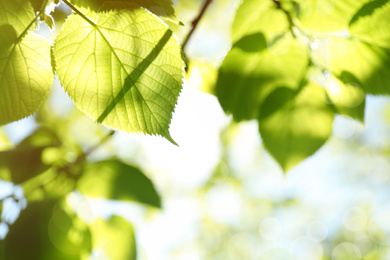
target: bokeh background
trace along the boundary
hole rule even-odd
[[[116,133],[113,138],[92,154],[88,159],[94,161],[114,156],[140,168],[153,182],[162,198],[162,209],[158,210],[134,203],[108,201],[102,198],[86,198],[76,191],[67,198],[67,203],[88,223],[98,216],[108,218],[114,214],[120,215],[133,224],[135,229],[139,260],[231,260],[245,259],[268,260],[321,260],[390,259],[390,97],[366,96],[365,124],[342,116],[336,117],[331,138],[319,151],[285,174],[263,147],[256,120],[238,124],[223,112],[216,97],[211,94],[219,66],[230,47],[230,26],[239,0],[214,0],[188,45],[186,52],[189,59],[189,69],[173,118],[170,131],[179,148],[159,137],[120,133]],[[36,129],[40,120],[67,121],[62,126],[71,139],[87,148],[98,142],[109,130],[92,122],[89,118],[77,111],[69,98],[56,80],[50,98],[38,115],[5,126],[0,129],[0,150],[10,149]],[[179,39],[183,39],[191,27],[191,22],[198,13],[204,1],[178,0],[174,2],[177,15],[186,26],[170,25]],[[10,223],[19,215],[20,208],[27,205],[22,188],[0,180],[0,198],[13,193],[21,199],[17,202],[4,199],[2,219]],[[61,4],[53,15],[59,28],[69,10]],[[48,37],[55,35],[45,24],[41,24],[38,32]],[[0,225],[0,238],[6,235],[8,228],[4,221]],[[108,259],[96,250],[91,259]],[[66,156],[76,156],[70,152]]]

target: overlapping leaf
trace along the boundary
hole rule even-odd
[[[137,260],[137,255],[136,246],[134,233],[134,229],[132,225],[124,219],[118,216],[113,216],[108,220],[98,219],[94,221],[91,225],[91,230],[94,250],[98,253],[98,258],[106,256],[110,259],[116,259]]]
[[[33,114],[38,109],[45,98],[48,94],[53,80],[53,73],[51,68],[50,55],[50,45],[45,39],[29,31],[25,36],[24,32],[28,30],[32,24],[34,17],[33,9],[28,1],[17,0],[12,1],[0,0],[0,88],[1,92],[0,99],[0,125],[15,121]]]
[[[254,119],[258,117],[259,108],[264,98],[276,88],[282,86],[297,88],[307,68],[309,62],[307,54],[306,47],[289,35],[289,24],[285,13],[277,9],[273,3],[267,4],[258,0],[246,0],[239,8],[232,28],[233,46],[220,67],[216,88],[216,92],[221,105],[226,112],[231,113],[236,121]],[[260,4],[260,8],[255,8],[256,4]]]
[[[28,259],[53,260],[53,259],[74,260],[88,259],[91,251],[91,235],[85,224],[73,214],[71,215],[66,211],[60,207],[56,206],[55,201],[46,201],[34,202],[28,205],[17,220],[10,228],[9,232],[5,240],[0,242],[3,243],[4,249],[0,251],[0,259],[13,259],[17,260]]]
[[[327,54],[324,58],[324,65],[334,74],[338,76],[347,73],[353,75],[361,85],[366,93],[375,94],[390,94],[390,75],[389,71],[390,63],[390,50],[362,42],[357,39],[330,38],[327,43]]]
[[[346,30],[350,21],[357,11],[366,3],[371,0],[345,0],[341,1],[333,0],[299,0],[296,7],[297,15],[302,26],[306,29],[316,32],[341,32]]]
[[[112,10],[100,13],[89,12],[91,21],[76,14],[70,16],[56,40],[54,50],[57,73],[61,83],[78,108],[100,123],[112,128],[128,132],[138,132],[163,136],[173,143],[168,130],[174,108],[181,88],[183,72],[183,64],[180,47],[169,29],[158,18],[136,5],[127,5],[133,9]]]
[[[173,4],[172,0],[70,0],[77,6],[91,9],[97,12],[100,11],[106,11],[111,9],[113,7],[109,5],[114,2],[116,3],[133,4],[137,4],[147,9],[163,19],[165,19],[178,24],[182,24],[178,18],[176,17],[174,7],[173,9]],[[130,9],[131,11],[132,7],[128,5],[124,5],[120,6],[116,5],[117,9]]]
[[[334,115],[334,111],[331,105],[325,104],[323,89],[319,86],[313,83],[309,83],[297,94],[289,88],[279,88],[269,95],[262,106],[259,118],[259,128],[263,141],[265,147],[278,162],[285,172],[287,171],[302,161],[316,152],[328,139],[332,131],[332,126]]]
[[[390,2],[389,0],[377,0],[368,3],[361,8],[354,16],[350,21],[349,30],[350,33],[355,36],[362,40],[379,47],[390,49]]]

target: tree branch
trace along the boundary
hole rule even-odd
[[[192,21],[192,27],[190,31],[183,42],[182,47],[183,51],[184,51],[187,45],[187,44],[192,36],[198,25],[200,21],[204,15],[207,9],[213,0],[205,0],[205,2],[200,12],[196,18]]]

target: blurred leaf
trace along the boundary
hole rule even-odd
[[[333,0],[297,0],[296,13],[302,27],[311,31],[318,32],[341,32],[346,30],[350,21],[356,12],[366,3],[371,0],[345,0],[341,1]]]
[[[79,175],[83,168],[83,164],[77,164],[70,168],[66,168],[61,169],[53,167],[50,168],[41,174],[30,179],[22,184],[25,194],[26,199],[31,202],[34,201],[38,201],[50,199],[59,199],[64,197],[72,191],[74,190],[76,182],[75,180],[77,175]]]
[[[356,36],[360,39],[374,45],[385,48],[390,48],[390,1],[388,0],[375,0],[364,5],[355,15],[351,20],[349,27],[349,31],[351,35]]]
[[[114,159],[112,160],[103,161],[87,165],[85,171],[77,183],[77,188],[82,194],[93,197],[103,197],[107,199],[120,200],[128,200],[135,201],[157,207],[161,207],[161,200],[151,181],[139,170],[120,161]]]
[[[80,7],[90,8],[95,11],[105,11],[110,10],[109,6],[110,2],[114,2],[116,4],[122,4],[121,9],[131,9],[135,8],[135,5],[126,5],[129,4],[136,4],[145,8],[152,12],[161,18],[178,24],[182,25],[181,21],[176,17],[174,7],[173,9],[173,4],[172,0],[71,0],[72,3]],[[117,9],[119,6],[117,5]]]
[[[168,131],[172,115],[181,89],[184,66],[181,56],[181,49],[171,31],[154,15],[142,8],[134,8],[139,5],[130,4],[131,10],[114,10],[98,13],[87,13],[94,22],[88,22],[78,14],[72,14],[67,20],[55,41],[54,50],[57,73],[61,84],[79,109],[96,121],[111,128],[133,133],[143,133],[153,135],[160,135],[175,144]]]
[[[339,79],[332,76],[330,76],[326,83],[326,88],[327,96],[329,100],[334,106],[339,114],[348,116],[358,120],[364,123],[365,99],[365,93],[360,84],[358,80],[352,75],[346,72],[344,72],[340,75]]]
[[[33,132],[32,134],[24,139],[14,149],[0,152],[0,169],[8,170],[11,178],[6,180],[19,184],[43,172],[49,168],[49,166],[44,164],[41,157],[44,150],[49,147],[59,145],[60,142],[54,133],[49,130],[49,129],[42,127]]]
[[[259,121],[259,128],[263,142],[265,147],[278,162],[285,172],[316,152],[327,140],[331,134],[334,115],[332,107],[324,102],[324,96],[323,89],[313,83],[307,83],[298,94],[288,88],[279,88],[269,95],[262,105]]]
[[[110,220],[96,219],[90,226],[93,243],[93,250],[96,251],[99,256],[104,255],[108,257],[113,260],[117,259],[136,260],[137,258],[136,244],[133,226],[127,221],[121,217],[117,216],[112,216]]]
[[[70,214],[53,201],[42,201],[29,204],[16,221],[10,228],[8,235],[4,241],[4,252],[1,252],[0,259],[25,260],[51,260],[55,259],[62,260],[74,260],[87,259],[91,251],[91,235],[85,224],[73,214]]]
[[[362,257],[357,259],[372,260],[377,260],[386,258],[388,245],[389,245],[386,233],[384,231],[379,225],[372,221],[365,218],[365,216],[354,215],[351,219],[345,222],[343,226],[336,231],[333,240],[333,252],[340,251],[336,253],[344,258],[337,257],[337,259],[352,259],[351,251],[344,245],[355,245],[360,251]],[[342,247],[338,250],[334,249],[338,247]]]
[[[192,86],[202,91],[202,92],[210,94],[215,95],[215,85],[217,77],[217,72],[209,63],[198,61],[191,60],[188,67],[187,80],[191,86]]]
[[[278,87],[283,86],[289,87],[293,89],[299,84],[305,74],[309,62],[305,46],[293,39],[288,37],[275,41],[284,41],[288,44],[282,53],[280,48],[275,45],[268,48],[259,48],[257,51],[252,45],[267,46],[263,34],[256,34],[258,35],[247,36],[236,43],[225,58],[219,72],[216,89],[218,99],[225,112],[233,114],[233,118],[238,121],[254,119],[258,117],[259,109],[266,96]]]
[[[256,0],[244,0],[237,10],[232,26],[231,34],[232,42],[234,43],[243,37],[247,35],[253,35],[261,33],[267,38],[272,34],[278,32],[285,32],[289,29],[289,24],[285,14],[281,11],[276,9],[275,5],[272,1]]]
[[[334,38],[328,39],[327,44],[326,57],[323,58],[325,66],[335,75],[342,75],[344,72],[354,76],[360,83],[365,92],[369,94],[390,94],[390,75],[389,71],[390,63],[390,50],[370,45],[355,39],[345,39],[332,37]]]

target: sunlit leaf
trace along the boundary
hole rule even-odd
[[[375,45],[385,48],[390,48],[390,2],[389,0],[376,0],[368,3],[359,10],[355,15],[350,22],[349,30],[352,35],[357,36],[362,40]]]
[[[120,200],[129,200],[147,204],[157,207],[161,207],[161,200],[154,187],[152,182],[139,170],[122,162],[113,159],[113,160],[102,161],[87,166],[83,174],[77,184],[77,188],[82,194],[94,197],[102,197],[107,199]]]
[[[113,216],[108,220],[98,219],[93,222],[90,226],[92,236],[93,246],[93,250],[97,252],[98,258],[100,257],[106,256],[110,259],[117,259],[136,260],[137,256],[136,245],[133,226],[129,222],[122,218],[118,216]]]
[[[324,64],[334,75],[340,75],[343,73],[347,73],[352,75],[360,82],[362,87],[366,93],[375,94],[390,94],[390,75],[389,71],[390,63],[390,50],[374,46],[354,39],[330,38],[327,43],[326,57],[324,57]]]
[[[71,214],[60,207],[55,205],[55,201],[42,201],[29,204],[14,224],[10,226],[10,229],[4,242],[4,251],[0,253],[0,259],[11,259],[20,260],[28,259],[51,260],[55,259],[68,260],[74,260],[87,259],[91,251],[91,235],[85,224],[73,214]]]
[[[168,20],[177,24],[182,24],[178,18],[176,17],[174,7],[173,9],[173,4],[172,0],[71,0],[71,2],[77,6],[91,9],[95,11],[105,11],[110,10],[111,6],[107,5],[107,3],[110,4],[110,2],[129,4],[137,4],[147,9],[155,14],[161,18]],[[123,5],[121,6],[116,8],[125,9],[133,9],[135,6]]]
[[[289,25],[285,14],[279,10],[276,10],[276,6],[272,1],[256,0],[244,0],[237,10],[232,26],[231,34],[232,42],[234,43],[243,37],[247,35],[251,35],[261,33],[267,37],[268,36],[267,32],[272,33],[279,32],[283,32],[287,31]]]
[[[181,50],[171,31],[156,17],[143,9],[135,8],[131,10],[113,10],[98,14],[90,13],[96,24],[88,22],[79,15],[74,14],[69,17],[62,30],[55,42],[54,50],[57,72],[61,83],[78,108],[100,123],[112,128],[128,132],[138,132],[163,136],[173,143],[168,130],[174,108],[181,88],[183,72],[183,62],[181,58]]]
[[[297,94],[289,88],[279,88],[269,95],[262,106],[259,121],[259,128],[263,142],[265,147],[278,162],[285,172],[316,152],[327,140],[331,134],[334,115],[333,107],[325,103],[323,89],[313,83],[309,83]]]
[[[332,76],[330,76],[326,83],[326,92],[330,102],[333,104],[339,114],[348,116],[358,120],[364,123],[365,99],[365,93],[360,84],[358,80],[352,75],[345,72],[341,74],[339,79]]]
[[[231,113],[236,121],[254,119],[258,118],[259,108],[265,97],[277,87],[284,86],[292,88],[296,88],[304,75],[309,63],[306,50],[304,46],[295,40],[287,36],[285,39],[278,39],[285,42],[279,48],[276,44],[268,48],[263,35],[261,34],[246,36],[237,42],[226,56],[220,69],[216,87],[216,91],[219,101],[225,112]],[[257,47],[252,45],[257,43]]]
[[[53,81],[53,75],[50,62],[50,45],[45,39],[31,32],[24,36],[23,32],[28,29],[34,18],[33,9],[28,1],[10,1],[0,0],[0,84],[1,88],[0,103],[0,125],[6,124],[10,122],[18,120],[33,114],[38,109],[45,98],[47,96]]]
[[[34,11],[29,2],[25,0],[11,0],[13,1],[5,0],[0,0],[0,25],[7,24],[12,26],[15,30],[17,37],[19,37],[26,29],[33,20],[35,16]]]
[[[333,0],[298,0],[296,8],[297,17],[298,17],[301,25],[306,29],[316,32],[341,32],[347,30],[349,22],[358,10],[366,3],[371,0],[345,0],[341,1]]]

